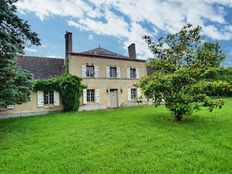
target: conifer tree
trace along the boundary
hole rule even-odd
[[[32,90],[32,80],[33,78],[31,74],[17,65],[17,57],[19,54],[23,54],[23,50],[26,45],[40,45],[40,40],[36,33],[32,32],[28,23],[17,16],[17,9],[15,4],[18,0],[0,0],[0,108],[4,108],[8,105],[20,104],[28,101]]]

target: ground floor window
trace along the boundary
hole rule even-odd
[[[87,89],[87,102],[95,102],[95,90],[93,89]]]
[[[131,89],[131,98],[132,100],[137,98],[137,89]]]
[[[44,105],[54,104],[54,91],[44,91]]]

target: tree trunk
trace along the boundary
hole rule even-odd
[[[175,115],[177,121],[181,121],[183,117],[181,116],[183,115]]]

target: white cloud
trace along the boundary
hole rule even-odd
[[[203,27],[203,33],[207,36],[213,39],[224,40],[228,40],[232,39],[232,31],[231,26],[225,17],[226,14],[224,6],[232,7],[232,0],[153,0],[103,0],[89,0],[88,2],[81,0],[22,0],[17,3],[19,10],[34,12],[41,20],[45,20],[48,16],[60,16],[69,17],[67,24],[81,30],[92,32],[96,34],[116,37],[123,41],[123,45],[126,51],[128,45],[133,42],[136,43],[137,52],[141,58],[146,58],[150,56],[146,43],[142,40],[142,36],[146,34],[151,34],[155,36],[158,31],[163,31],[173,33],[179,30],[185,23],[191,23],[195,25],[199,25]],[[149,32],[145,25],[142,25],[141,22],[146,22],[152,25]],[[119,15],[114,9],[124,15]]]
[[[59,55],[57,55],[49,53],[50,54],[48,54],[44,57],[53,58],[57,58],[64,59],[63,56]]]
[[[230,27],[225,27],[229,29],[228,30],[220,31],[219,30],[219,29],[212,25],[208,25],[210,26],[205,26],[203,29],[203,33],[207,34],[210,37],[217,40],[231,40],[232,38],[232,32],[230,31]]]
[[[28,52],[33,53],[37,52],[37,49],[31,48],[25,48],[25,51]]]
[[[93,35],[91,34],[88,35],[88,40],[93,40]]]

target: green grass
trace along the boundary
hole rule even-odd
[[[22,173],[35,174],[46,173],[52,174],[61,173],[91,173],[95,174],[110,173],[140,173],[181,174],[186,173],[207,174],[232,173],[232,104],[229,103],[220,110],[218,109],[211,113],[204,109],[182,122],[173,121],[168,111],[162,106],[157,108],[153,107],[145,107],[120,109],[88,112],[53,114],[45,116],[35,117],[0,120],[0,173],[7,174]]]

